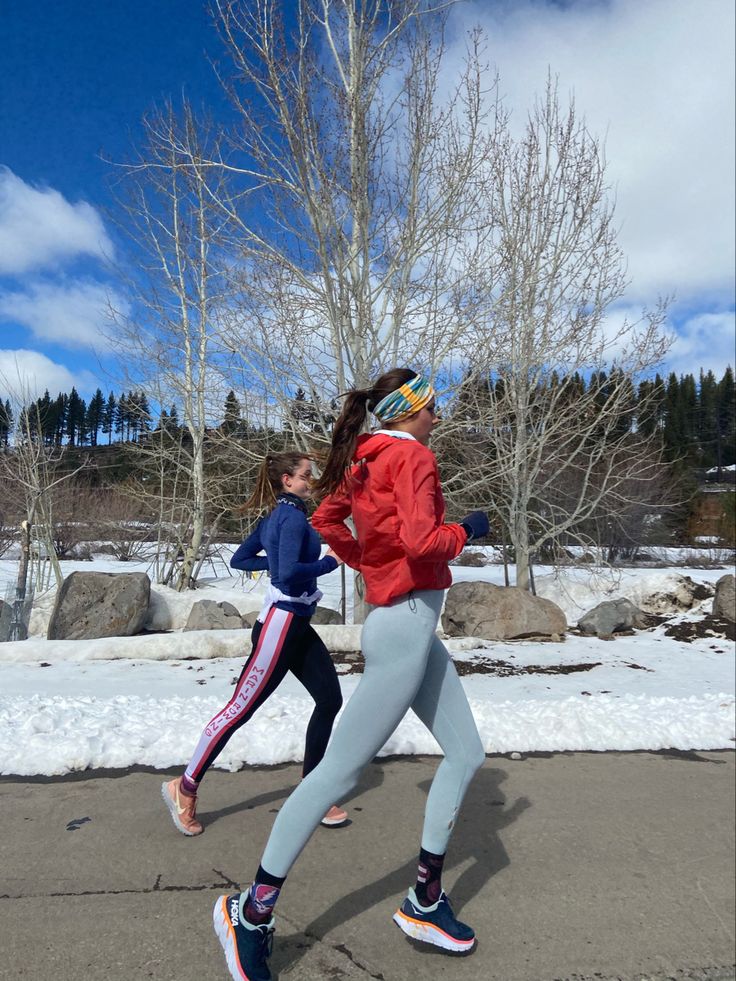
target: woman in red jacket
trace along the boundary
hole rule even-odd
[[[444,524],[445,511],[435,456],[428,448],[430,434],[438,420],[431,383],[409,369],[396,369],[381,376],[371,388],[349,392],[334,431],[331,451],[315,492],[326,495],[312,521],[336,554],[365,577],[367,603],[374,605],[361,632],[365,671],[341,718],[323,760],[292,793],[278,814],[253,885],[248,892],[217,899],[213,919],[233,978],[266,981],[271,975],[265,962],[273,929],[273,909],[286,875],[334,798],[343,799],[356,785],[364,767],[374,758],[409,708],[425,723],[444,752],[427,799],[416,883],[392,918],[405,934],[453,953],[470,954],[475,946],[474,930],[456,919],[441,886],[441,873],[448,841],[467,786],[485,756],[465,694],[447,651],[435,634],[445,589],[452,582],[448,564],[471,538],[487,534],[489,521],[483,512],[474,512],[457,524]],[[368,409],[378,418],[382,428],[363,436]],[[344,521],[351,515],[356,530],[354,538]]]

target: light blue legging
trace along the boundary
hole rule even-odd
[[[374,608],[367,618],[361,636],[366,669],[345,708],[322,761],[300,783],[285,802],[274,824],[260,865],[273,876],[285,877],[329,807],[347,796],[356,785],[365,766],[374,758],[410,707],[436,738],[444,754],[428,794],[421,845],[427,850],[438,855],[445,854],[455,819],[469,782],[484,760],[484,752],[468,702],[447,650],[435,635],[444,591],[428,590],[413,592],[384,607]]]

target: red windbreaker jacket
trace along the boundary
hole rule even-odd
[[[467,539],[466,531],[458,524],[444,524],[445,507],[435,455],[418,441],[378,433],[359,436],[352,467],[346,480],[337,491],[324,499],[313,515],[312,523],[339,557],[348,565],[362,572],[366,586],[366,602],[380,606],[412,590],[448,588],[452,581],[448,561],[460,553]],[[344,521],[351,514],[356,529],[357,541]]]

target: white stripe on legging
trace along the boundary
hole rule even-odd
[[[260,634],[256,650],[252,656],[248,672],[242,676],[231,699],[226,706],[217,713],[205,727],[186,771],[186,776],[198,783],[197,770],[210,753],[212,744],[235,725],[267,683],[280,656],[288,630],[294,614],[273,606],[269,612]]]

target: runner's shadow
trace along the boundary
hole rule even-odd
[[[511,863],[499,834],[532,805],[526,797],[517,798],[509,807],[499,787],[508,776],[505,771],[487,765],[479,771],[469,788],[462,806],[461,814],[450,844],[443,877],[449,880],[453,869],[470,864],[461,874],[452,888],[453,903],[457,912],[481,890],[493,876]],[[417,829],[415,846],[402,865],[374,882],[363,885],[336,900],[333,905],[304,928],[301,937],[322,939],[329,932],[339,927],[359,913],[403,894],[416,880],[417,860],[423,815],[420,811],[415,816]],[[291,954],[289,968],[300,958],[299,944],[289,945],[284,953]],[[418,785],[426,794],[432,781],[423,779]]]
[[[244,799],[217,810],[198,812],[198,816],[207,827],[224,818],[276,803],[280,806],[288,797],[295,788],[301,775],[300,769],[290,784],[276,790],[272,790],[254,797]],[[383,781],[383,772],[381,767],[375,766],[368,766],[362,778],[359,786],[350,797],[340,803],[347,804],[353,797],[380,786]],[[278,809],[274,807],[273,812],[274,816]]]
[[[266,806],[275,802],[281,803],[287,798],[294,788],[293,784],[252,797],[213,811],[198,811],[198,816],[207,827],[224,818]]]

